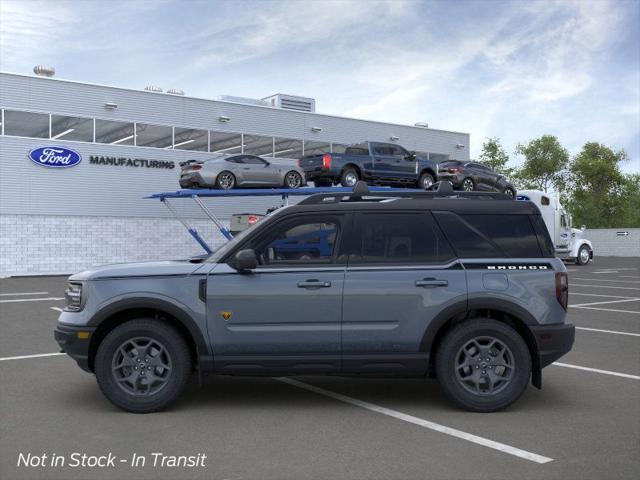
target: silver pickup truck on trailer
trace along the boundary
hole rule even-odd
[[[94,373],[101,390],[112,403],[127,411],[143,413],[163,409],[176,399],[194,370],[201,374],[269,376],[324,374],[354,376],[436,377],[449,398],[464,409],[485,412],[503,409],[516,400],[531,382],[541,388],[541,369],[571,350],[575,328],[566,322],[568,283],[564,263],[555,257],[552,243],[537,206],[530,202],[517,202],[500,193],[454,193],[445,181],[437,191],[370,192],[364,184],[358,184],[352,193],[322,193],[277,210],[203,259],[104,266],[69,277],[66,305],[54,333],[61,348],[85,370]]]

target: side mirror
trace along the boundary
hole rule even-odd
[[[256,254],[253,249],[244,249],[239,251],[238,251],[234,257],[232,264],[232,267],[239,271],[248,271],[257,268],[258,262]]]
[[[582,231],[586,230],[586,225],[582,225],[581,228],[581,230],[584,230]]]
[[[405,156],[405,159],[409,161],[411,161],[415,160],[416,156],[416,152],[414,151],[410,151],[408,155]]]

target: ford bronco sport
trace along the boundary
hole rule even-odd
[[[571,350],[574,339],[574,326],[565,322],[568,297],[567,273],[561,260],[554,257],[553,245],[537,207],[532,202],[514,201],[500,193],[454,192],[446,182],[435,192],[371,192],[360,182],[351,194],[328,193],[309,196],[297,205],[279,209],[202,260],[110,265],[70,276],[65,307],[54,334],[59,344],[84,370],[95,373],[99,387],[110,401],[126,411],[145,413],[163,409],[176,399],[192,373],[262,376],[312,375],[437,377],[446,395],[463,409],[484,412],[504,409],[522,394],[530,381],[541,388],[541,369]]]

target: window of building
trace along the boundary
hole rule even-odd
[[[89,142],[93,142],[93,119],[89,118],[84,118],[56,115],[52,115],[51,120],[51,139],[56,139]]]
[[[254,155],[272,157],[274,152],[273,147],[273,137],[270,137],[244,134],[244,148],[243,152]]]
[[[478,214],[474,215],[462,215],[465,220],[476,229],[489,238],[509,256],[515,258],[536,258],[541,256],[541,252],[536,235],[528,215],[499,215]]]
[[[116,121],[95,119],[95,141],[98,143],[124,145],[134,145],[134,123]]]
[[[11,136],[20,136],[38,138],[49,138],[49,114],[45,114],[8,110],[4,110],[4,134]]]
[[[166,148],[171,148],[173,143],[173,132],[172,127],[148,124],[138,123],[136,125],[136,145],[143,147]]]
[[[174,130],[174,149],[185,150],[199,151],[208,152],[208,131],[195,129],[182,128],[176,127]]]
[[[334,153],[341,154],[345,153],[345,152],[348,147],[348,146],[344,144],[340,144],[334,143],[332,144],[331,145],[331,152]]]
[[[300,140],[281,138],[276,137],[274,140],[274,157],[281,158],[285,158],[298,159],[303,156],[303,142]]]
[[[442,263],[455,258],[451,248],[435,223],[431,215],[419,213],[382,213],[366,214],[357,215],[355,231],[357,235],[353,249],[353,253],[349,258],[349,263],[384,263],[409,264]]]
[[[429,159],[437,163],[438,163],[449,160],[450,159],[450,155],[445,154],[433,153],[429,152],[428,157],[429,155]]]
[[[210,133],[210,152],[224,154],[237,154],[242,153],[243,142],[242,141],[242,135],[237,133],[218,132],[212,131]]]
[[[324,142],[304,141],[304,155],[315,155],[320,154],[329,153],[331,149],[331,144]]]
[[[261,264],[267,265],[288,264],[304,264],[331,263],[333,256],[340,222],[335,218],[316,217],[309,217],[286,223],[280,227],[276,227],[275,231],[255,249]]]

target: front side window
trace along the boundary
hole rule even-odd
[[[267,236],[257,240],[257,244],[253,246],[261,265],[314,264],[325,264],[332,263],[339,231],[339,220],[335,218],[326,218],[308,218],[295,221],[287,222],[271,231]]]
[[[355,236],[352,247],[352,253],[349,258],[349,263],[373,264],[380,263],[407,264],[433,264],[443,263],[454,258],[453,252],[429,213],[417,212],[415,213],[364,213],[359,215],[356,220]]]
[[[244,158],[243,163],[247,164],[263,166],[267,164],[267,162],[261,158],[256,156],[250,155],[246,155],[248,156],[244,156]]]

